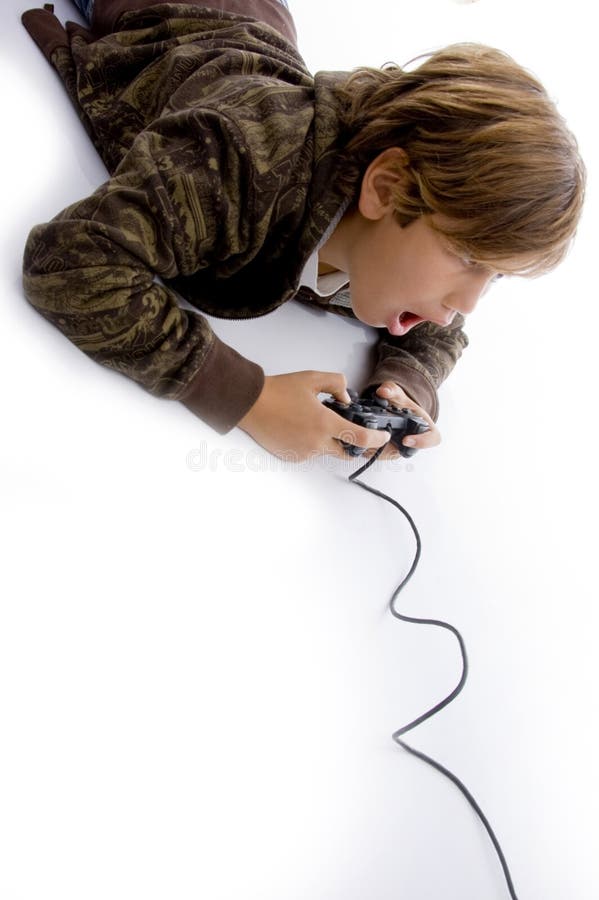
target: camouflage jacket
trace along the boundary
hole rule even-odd
[[[198,310],[227,319],[261,316],[297,295],[301,271],[332,221],[348,201],[348,188],[336,178],[343,147],[336,87],[348,73],[321,72],[312,77],[295,47],[274,29],[251,18],[185,4],[169,3],[123,14],[113,32],[101,38],[70,22],[65,30],[48,9],[26,12],[24,23],[62,79],[112,177],[92,194],[31,231],[24,253],[24,289],[31,304],[95,361],[129,376],[154,395],[179,400],[221,433],[233,427],[256,400],[263,383],[263,369],[220,341],[204,316],[180,306],[178,294]],[[392,378],[435,417],[437,413],[436,388],[451,370],[467,341],[459,318],[449,329],[425,323],[400,339],[381,331],[377,365],[368,384]]]

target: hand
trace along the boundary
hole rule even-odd
[[[394,405],[401,408],[407,408],[427,421],[429,425],[429,430],[420,434],[407,436],[402,442],[405,446],[413,447],[418,450],[430,448],[441,443],[441,435],[435,423],[427,412],[413,401],[400,386],[393,382],[388,381],[381,384],[376,391],[376,395],[388,400]],[[381,454],[380,458],[387,459],[400,457],[399,451],[393,444],[389,444]],[[373,455],[367,452],[366,456]]]
[[[319,454],[332,455],[342,458],[348,458],[339,440],[374,450],[388,442],[390,435],[386,432],[369,429],[350,423],[322,404],[318,397],[320,392],[332,394],[339,401],[350,403],[345,376],[339,373],[328,373],[316,371],[304,371],[276,376],[266,376],[263,390],[254,404],[238,425],[270,452],[286,460],[301,461]]]

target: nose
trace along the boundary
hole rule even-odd
[[[443,327],[448,327],[452,323],[458,311],[454,308],[449,311],[447,315],[441,316],[436,317],[438,318],[431,318],[430,321]]]
[[[493,274],[487,272],[474,275],[469,279],[468,284],[448,296],[445,301],[444,304],[448,309],[467,315],[474,310],[479,300],[487,291],[493,279]]]

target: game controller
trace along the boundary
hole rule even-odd
[[[356,391],[348,390],[351,400],[349,404],[337,400],[332,397],[323,400],[323,404],[347,420],[361,426],[378,430],[389,430],[391,434],[390,442],[394,444],[402,456],[407,457],[413,456],[417,449],[403,446],[402,441],[407,435],[418,434],[428,430],[430,426],[426,420],[416,415],[410,409],[397,407],[389,401],[377,396],[359,398]],[[341,442],[347,453],[352,456],[361,456],[366,449],[344,441]]]

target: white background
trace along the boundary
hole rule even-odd
[[[26,0],[4,0],[1,35],[2,163],[2,583],[0,622],[0,891],[1,900],[161,898],[227,900],[502,900],[507,894],[496,857],[478,820],[452,784],[395,746],[390,733],[445,696],[459,677],[459,652],[451,634],[396,622],[385,609],[390,594],[411,562],[414,540],[398,512],[345,480],[353,466],[340,462],[293,469],[270,459],[238,430],[220,438],[178,404],[154,399],[131,382],[92,363],[26,304],[20,286],[20,257],[29,229],[95,188],[106,176],[58,80],[18,22]],[[422,530],[423,560],[400,605],[409,614],[448,619],[464,632],[472,667],[466,690],[452,706],[411,735],[411,742],[461,775],[492,821],[511,865],[520,900],[590,900],[597,897],[597,819],[599,792],[596,755],[598,669],[596,428],[598,292],[595,272],[597,221],[596,29],[584,0],[372,1],[297,2],[295,11],[301,47],[312,71],[405,60],[455,40],[477,40],[503,48],[541,77],[577,135],[589,170],[588,200],[577,243],[561,269],[539,280],[505,279],[483,300],[467,326],[471,344],[441,393],[443,445],[398,465],[372,470],[364,477],[405,504]],[[372,340],[369,328],[291,305],[257,322],[216,324],[218,333],[272,373],[304,368],[344,371],[353,384],[366,374]],[[58,18],[77,18],[69,1],[56,0]]]

